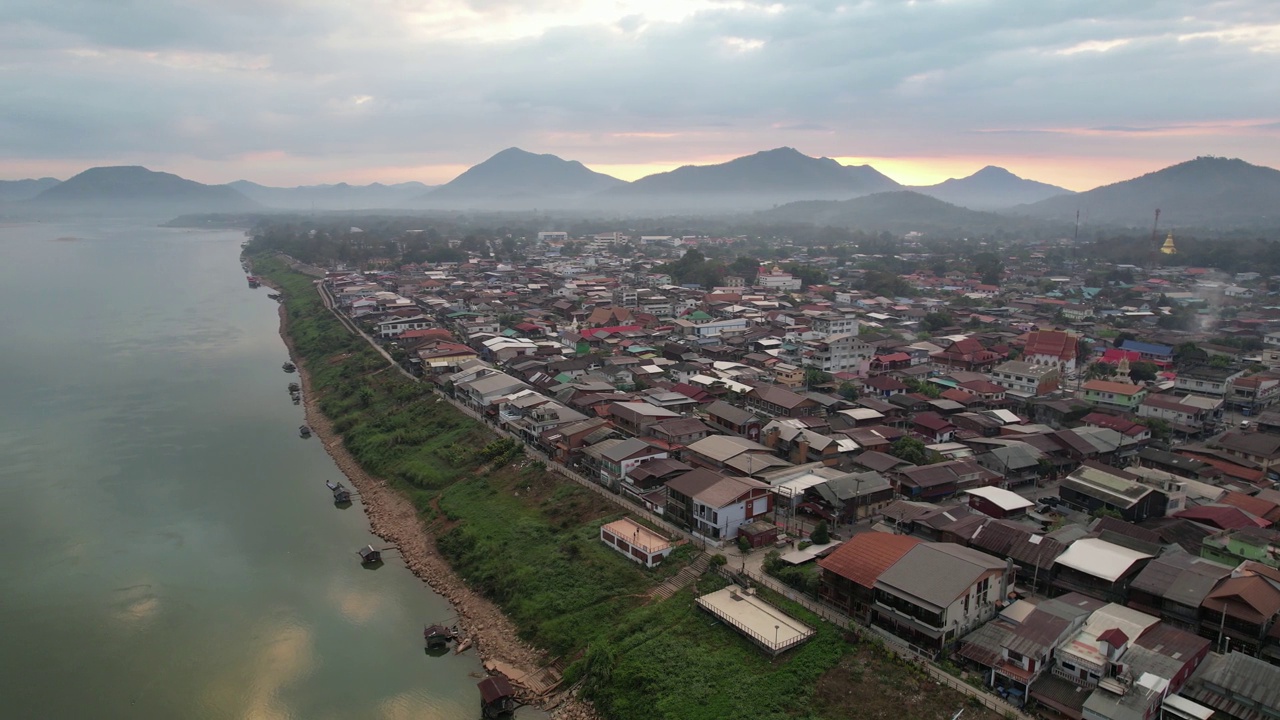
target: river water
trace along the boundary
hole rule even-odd
[[[374,539],[359,506],[336,509],[323,482],[342,477],[317,440],[297,437],[303,410],[291,402],[275,303],[247,286],[238,259],[242,233],[115,225],[0,225],[0,715],[11,718],[179,719],[478,718],[475,653],[433,658],[424,654],[421,638],[423,623],[453,621],[449,606],[406,570],[394,554],[377,570],[361,569],[355,551]]]

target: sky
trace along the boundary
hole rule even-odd
[[[507,146],[560,156],[627,180],[687,164],[708,164],[783,145],[850,164],[868,163],[904,184],[927,184],[999,164],[1020,175],[1082,191],[1203,155],[1228,156],[1280,168],[1280,2],[1271,0],[895,0],[763,2],[722,0],[6,0],[0,20],[0,178],[67,177],[94,165],[138,164],[214,184],[243,178],[274,185],[418,181],[441,184]]]

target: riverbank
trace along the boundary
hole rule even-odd
[[[291,334],[287,305],[280,303],[280,334],[298,371],[303,391],[303,403],[306,421],[341,471],[356,489],[373,534],[398,548],[407,568],[450,604],[457,616],[446,624],[455,624],[487,667],[499,663],[507,668],[514,681],[537,672],[547,661],[545,654],[520,641],[517,627],[493,602],[473,591],[440,554],[436,546],[436,535],[423,519],[413,501],[386,481],[367,472],[348,450],[330,418],[322,411],[318,392],[306,358],[298,350]],[[554,709],[553,716],[560,720],[598,720],[598,716],[587,702],[568,697]],[[264,277],[264,283],[278,292],[286,290]]]

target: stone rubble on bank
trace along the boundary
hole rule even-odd
[[[302,384],[306,423],[310,426],[338,467],[359,492],[359,498],[375,535],[398,548],[408,569],[449,602],[457,616],[456,624],[482,660],[499,660],[527,672],[534,671],[547,661],[546,657],[520,640],[515,626],[495,604],[471,590],[438,553],[433,535],[428,531],[411,502],[380,479],[368,474],[350,454],[329,420],[321,411],[310,377],[287,332],[287,315],[285,305],[280,304],[281,335],[297,365]],[[551,713],[558,720],[600,720],[588,702],[570,697]]]

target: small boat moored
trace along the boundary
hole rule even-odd
[[[307,425],[303,425],[299,427],[299,433],[302,438],[307,438],[311,436],[312,432],[311,428]]]
[[[342,483],[338,482],[329,481],[325,483],[332,493],[335,504],[345,504],[351,502],[351,492]]]
[[[429,626],[424,629],[424,641],[428,650],[435,649],[441,649],[447,647],[448,643],[457,639],[457,632],[450,628],[438,624]]]
[[[371,544],[358,551],[362,565],[368,566],[381,562],[381,551],[373,548]]]
[[[282,364],[282,369],[287,373],[292,373],[296,371],[296,366],[291,362],[286,362]]]
[[[515,711],[517,704],[515,691],[507,677],[503,673],[498,673],[479,681],[478,686],[481,696],[483,718],[492,719],[508,716]]]
[[[288,385],[288,389],[290,393],[295,393],[301,390],[300,384],[296,382],[290,382]]]
[[[252,275],[247,276],[247,280],[249,288],[257,288],[261,285],[259,279]]]

